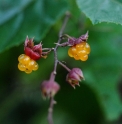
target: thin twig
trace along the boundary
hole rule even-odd
[[[66,65],[59,61],[58,62],[59,64],[69,72],[71,71]]]
[[[49,49],[48,51],[44,52],[42,52],[43,57],[44,56],[48,54],[53,50],[55,49]]]
[[[55,79],[57,66],[58,61],[57,57],[57,53],[58,43],[59,45],[62,39],[61,38],[61,37],[63,33],[67,23],[70,16],[70,14],[68,11],[65,16],[65,18],[61,28],[59,32],[59,38],[57,43],[54,49],[53,48],[54,52],[54,65],[53,76],[52,74],[53,78],[54,79]],[[55,103],[54,99],[52,96],[50,99],[50,105],[48,113],[48,122],[49,124],[53,124],[53,107]]]
[[[49,50],[54,50],[54,48],[43,48],[42,51],[46,50],[51,51]]]
[[[50,105],[48,111],[48,120],[49,124],[53,124],[53,117],[52,119],[53,111],[53,107],[56,102],[55,102],[53,97],[51,97],[50,100]]]
[[[66,14],[65,19],[63,23],[62,27],[59,33],[59,37],[61,37],[63,33],[67,23],[70,16],[71,15],[69,11],[67,11]]]
[[[57,43],[54,49],[54,57],[55,61],[54,66],[54,72],[53,70],[55,76],[56,74],[56,70],[58,61],[57,60],[57,55],[56,51],[58,47],[58,43],[59,45],[62,39],[61,37],[63,33],[67,23],[70,16],[70,14],[71,13],[67,12],[62,26],[59,32],[59,38]]]

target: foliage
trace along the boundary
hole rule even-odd
[[[86,15],[87,16],[89,17],[93,24],[96,24],[102,22],[112,22],[117,24],[121,24],[122,26],[122,17],[121,12],[122,10],[122,6],[120,1],[112,0],[87,0],[87,2],[84,0],[77,0],[77,3],[79,7]]]
[[[45,79],[49,77],[53,64],[53,59],[52,61],[53,54],[49,54],[47,58],[39,60],[39,70],[29,75],[21,72],[17,69],[18,60],[17,59],[19,55],[23,53],[23,44],[26,36],[33,37],[36,43],[42,42],[44,47],[53,47],[53,45],[58,39],[58,32],[61,26],[64,13],[69,10],[72,14],[67,26],[65,33],[75,37],[77,37],[89,30],[89,35],[88,42],[91,47],[91,51],[89,58],[86,62],[76,61],[67,55],[68,48],[63,47],[58,49],[59,60],[63,61],[67,60],[67,65],[72,68],[76,65],[81,68],[84,74],[85,80],[81,84],[81,88],[77,87],[76,90],[72,89],[69,84],[65,82],[65,79],[67,72],[59,66],[57,71],[58,73],[56,80],[61,86],[61,90],[56,96],[56,100],[58,103],[54,108],[54,122],[57,124],[67,123],[68,124],[80,124],[78,123],[91,124],[108,123],[119,119],[122,112],[122,106],[119,89],[119,83],[121,83],[122,59],[121,55],[122,53],[122,48],[121,35],[122,29],[121,25],[116,24],[122,24],[121,5],[121,0],[116,1],[114,0],[77,0],[75,3],[75,0],[36,0],[20,0],[16,1],[12,0],[0,0],[0,58],[1,56],[0,65],[0,123],[5,124],[19,124],[23,123],[32,124],[38,124],[40,123],[47,124],[46,116],[48,105],[48,101],[44,101],[41,96],[40,89],[40,83]],[[92,26],[91,22],[97,24]]]

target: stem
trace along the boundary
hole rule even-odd
[[[64,34],[60,37],[62,38],[66,38],[73,39],[72,37],[66,34]]]
[[[59,38],[57,43],[54,49],[53,48],[54,52],[54,69],[51,75],[51,79],[55,79],[57,66],[58,63],[57,54],[58,43],[59,45],[62,39],[61,37],[63,33],[67,23],[70,16],[70,14],[68,11],[65,16],[65,18],[61,28],[59,32]],[[51,97],[50,100],[50,104],[48,112],[48,122],[49,124],[53,124],[53,116],[52,118],[53,114],[53,109],[55,102],[53,97]]]
[[[61,37],[63,33],[67,23],[70,16],[70,12],[67,11],[65,15],[65,18],[61,29],[59,33],[59,37]]]
[[[53,73],[54,73],[55,76],[56,74],[56,70],[58,61],[57,56],[57,52],[56,52],[58,47],[58,43],[59,45],[62,39],[61,37],[63,33],[67,23],[70,16],[70,14],[71,13],[67,12],[63,23],[61,28],[59,32],[59,38],[57,43],[54,49],[54,60],[55,60]]]
[[[69,72],[71,71],[66,65],[59,61],[57,62]]]
[[[44,56],[48,54],[53,50],[55,49],[53,48],[43,48],[42,50],[42,56]],[[43,52],[44,50],[48,50],[45,52]]]
[[[54,49],[55,48],[43,48],[42,51],[46,50],[50,51]]]
[[[53,111],[53,107],[56,102],[55,102],[53,97],[51,97],[50,100],[50,105],[48,111],[48,120],[49,124],[53,124],[53,117],[52,119]]]

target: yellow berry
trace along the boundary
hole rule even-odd
[[[26,55],[25,54],[21,54],[18,58],[18,61],[21,62],[22,62]]]
[[[31,59],[27,65],[26,68],[29,70],[33,70],[33,68],[35,65],[35,61]]]
[[[29,74],[33,71],[31,70],[29,70],[27,69],[26,68],[25,73]]]
[[[18,69],[21,71],[25,71],[26,69],[25,65],[24,65],[21,63],[18,64]]]
[[[83,42],[76,45],[76,47],[77,50],[81,50],[85,48],[84,47],[86,43],[87,42]]]
[[[88,55],[90,52],[90,46],[87,42],[84,48],[84,51],[85,49]]]
[[[74,56],[77,52],[77,48],[76,50],[75,46],[71,47],[70,47],[68,51],[68,55],[71,57],[75,57]]]
[[[84,42],[81,42],[83,43],[80,43],[76,45],[69,48],[68,53],[68,54],[70,57],[74,57],[75,60],[79,60],[86,61],[88,59],[88,55],[90,52],[90,47],[88,43]]]
[[[36,62],[33,68],[34,71],[36,71],[39,67],[37,63]]]
[[[73,57],[72,50],[73,49],[69,48],[68,53],[69,56],[72,57]]]
[[[75,53],[74,58],[75,60],[79,60],[80,59],[78,55],[76,54]]]
[[[22,71],[26,71],[24,72],[28,74],[32,72],[32,70],[36,71],[38,68],[38,63],[37,65],[36,61],[33,60],[28,56],[24,54],[21,54],[18,58],[19,63],[18,66],[19,70]]]
[[[22,64],[27,65],[28,65],[28,64],[30,61],[30,57],[29,56],[25,56],[23,60],[22,59]]]
[[[87,54],[87,52],[83,49],[84,50],[79,50],[77,53],[77,54],[79,57],[83,56]]]
[[[87,54],[83,56],[80,56],[80,60],[85,61],[88,59],[88,55]]]
[[[72,47],[71,48],[71,52],[73,56],[77,53],[77,50],[75,46],[74,46]]]
[[[27,66],[26,66],[28,70],[34,70],[34,71],[38,69],[38,64],[36,63],[37,62],[31,59]]]

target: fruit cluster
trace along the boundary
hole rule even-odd
[[[87,42],[83,42],[81,43],[80,43],[74,46],[70,47],[68,51],[68,55],[71,57],[74,57],[75,61],[76,60],[86,61],[88,59],[88,55],[90,52],[90,47],[88,43]]]
[[[18,58],[19,63],[18,66],[19,70],[21,71],[25,71],[25,73],[29,73],[28,74],[32,72],[32,71],[36,71],[38,68],[38,63],[37,65],[36,61],[33,60],[28,56],[24,54],[21,54]]]

